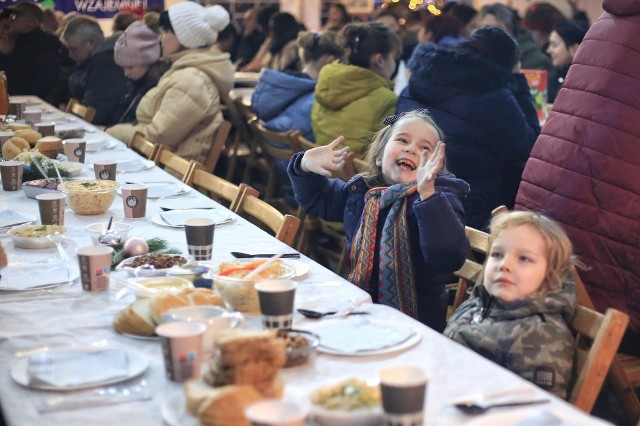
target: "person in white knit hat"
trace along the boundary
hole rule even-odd
[[[228,54],[210,48],[217,39],[218,33],[230,23],[229,13],[221,6],[204,7],[194,2],[187,1],[175,4],[160,15],[162,58],[171,62],[171,67],[162,77],[155,88],[151,89],[141,100],[136,111],[137,122],[133,124],[120,124],[107,129],[108,133],[126,143],[130,141],[136,131],[141,131],[150,141],[165,145],[183,158],[204,162],[210,149],[214,134],[222,121],[219,91],[229,92],[233,85],[234,70]]]

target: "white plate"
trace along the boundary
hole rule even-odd
[[[136,182],[144,185],[148,187],[147,196],[150,199],[156,199],[166,197],[171,197],[185,194],[191,191],[192,188],[187,185],[179,183],[173,182]],[[120,187],[117,193],[121,195],[122,191]]]
[[[214,221],[215,225],[219,225],[227,223],[233,220],[233,219],[229,213],[223,210],[211,209],[193,209],[188,211],[199,212],[198,217],[204,217],[209,218]],[[160,213],[156,213],[151,219],[153,223],[161,226],[177,228],[184,228],[184,225],[173,225],[166,222],[160,215]],[[168,212],[162,212],[165,213],[170,213]]]
[[[58,161],[57,166],[58,164],[58,168],[63,169],[63,168],[68,171],[70,176],[78,176],[82,173],[83,167],[84,166],[82,163],[74,162],[70,162]]]
[[[407,339],[397,343],[377,349],[352,351],[347,349],[343,350],[322,346],[322,339],[323,329],[340,327],[343,331],[350,327],[352,328],[352,334],[355,339],[365,339],[370,342],[373,337],[370,333],[361,333],[356,324],[361,318],[352,316],[350,317],[325,319],[315,325],[302,327],[301,328],[314,332],[320,336],[320,344],[317,351],[329,354],[347,356],[367,356],[387,354],[397,352],[411,347],[418,343],[421,339],[421,333],[417,329],[400,322],[362,318],[378,328],[390,328],[409,333],[411,334]]]
[[[15,233],[24,228],[31,227],[30,229],[37,229],[45,225],[21,225],[13,228],[8,231],[7,234],[12,240],[15,247],[27,249],[43,249],[56,247],[55,243],[45,236],[29,237],[24,237],[16,236]],[[67,230],[65,227],[63,232],[59,234],[63,240]]]
[[[95,133],[91,134],[86,133],[82,139],[86,142],[86,152],[97,152],[103,150],[101,149],[106,149],[108,141],[107,136],[103,134],[99,134]]]
[[[79,384],[66,387],[58,387],[53,385],[43,384],[30,384],[27,370],[29,362],[29,358],[20,359],[11,369],[11,376],[20,385],[33,388],[47,390],[73,390],[90,388],[125,381],[137,376],[144,372],[147,368],[149,364],[148,360],[137,352],[129,349],[123,349],[127,353],[129,365],[129,374],[125,377],[118,377],[96,382]],[[107,348],[98,349],[89,347],[81,348],[70,347],[68,348],[61,348],[55,349],[55,352],[66,353],[87,353],[99,350],[103,350]]]
[[[293,265],[295,270],[295,273],[294,278],[300,278],[308,274],[310,270],[310,266],[306,262],[299,260],[293,260],[287,259],[289,263]]]
[[[5,226],[0,227],[0,235],[8,232],[11,228],[15,226],[20,226],[16,224],[19,223],[24,225],[33,223],[36,219],[36,217],[30,214],[22,212],[18,212],[14,210],[5,210],[0,212],[0,219]]]
[[[524,408],[517,409],[511,408],[508,411],[494,412],[481,415],[466,423],[465,426],[510,426],[544,412],[540,409]],[[542,419],[541,418],[542,423],[533,423],[536,424],[549,424]]]
[[[194,426],[198,425],[198,419],[190,415],[186,410],[186,400],[183,392],[180,392],[164,401],[161,407],[161,412],[163,420],[170,426]]]
[[[116,330],[116,333],[126,337],[138,340],[149,341],[157,341],[161,338],[160,337],[156,335],[152,336],[146,336],[138,335],[122,332]]]
[[[135,158],[131,159],[118,159],[114,160],[117,164],[117,173],[133,172],[145,170],[153,168],[156,164],[152,161],[148,160],[144,160],[140,158]]]
[[[137,268],[128,266],[130,264],[136,259],[141,256],[136,256],[125,259],[116,266],[115,271],[125,271],[129,273],[129,275],[134,276]],[[166,275],[168,271],[173,268],[165,268],[161,269],[146,270],[142,269],[138,272],[141,278],[142,277],[161,276]],[[168,256],[180,256],[184,258],[188,261],[188,257],[178,254]]]
[[[56,288],[64,285],[73,283],[80,276],[78,268],[69,264],[69,281],[65,281],[56,283],[45,284],[37,286],[26,288],[19,289],[0,286],[0,292],[18,292],[31,291],[46,290]]]

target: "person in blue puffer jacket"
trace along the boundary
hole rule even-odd
[[[297,200],[306,213],[331,221],[343,221],[350,264],[349,281],[367,291],[374,302],[391,306],[439,331],[444,330],[448,299],[444,288],[452,273],[463,265],[470,246],[465,233],[465,216],[461,201],[468,192],[470,186],[444,169],[445,150],[442,132],[423,109],[389,117],[383,121],[385,125],[376,135],[367,153],[368,172],[356,175],[347,182],[337,179],[329,179],[332,173],[342,167],[350,151],[348,147],[338,148],[344,137],[339,137],[329,144],[295,154],[289,164],[289,172]]]
[[[426,108],[445,133],[448,147],[447,166],[450,171],[470,185],[471,191],[463,203],[469,226],[479,229],[487,229],[492,209],[502,205],[512,208],[521,178],[522,171],[540,131],[540,126],[526,79],[519,69],[519,51],[515,40],[501,28],[486,26],[475,30],[468,40],[459,45],[448,48],[427,44],[418,45],[409,63],[411,74],[408,85],[401,94],[397,103],[397,112],[409,111],[418,108]]]
[[[305,32],[300,34],[297,41],[301,51],[301,58],[303,65],[302,72],[286,71],[280,71],[264,68],[252,97],[252,109],[267,129],[277,132],[285,132],[291,130],[297,130],[308,140],[315,141],[311,120],[311,110],[314,100],[314,91],[320,70],[327,64],[341,57],[342,49],[335,41],[336,32],[328,32],[321,34],[310,32]],[[278,161],[276,165],[280,186],[284,193],[285,200],[293,207],[297,207],[286,169],[288,161]]]

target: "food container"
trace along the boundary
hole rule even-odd
[[[96,245],[100,242],[98,240],[101,234],[106,230],[108,226],[108,222],[99,222],[97,223],[93,223],[84,227],[84,228],[89,234],[94,245]],[[132,225],[126,223],[118,222],[113,222],[111,228],[112,231],[116,231],[121,237],[123,242],[127,240],[132,229]]]
[[[282,329],[277,332],[277,337],[286,339],[287,343],[286,351],[287,359],[284,367],[287,368],[302,365],[308,363],[312,357],[316,354],[319,343],[319,336],[309,331],[290,329]]]
[[[28,249],[41,249],[54,247],[57,245],[46,236],[57,233],[62,235],[67,232],[65,227],[58,225],[22,225],[10,229],[7,234],[13,241],[13,242],[16,247]]]
[[[59,183],[58,179],[38,179],[22,183],[22,188],[24,192],[26,197],[34,199],[38,195],[49,193],[53,193],[60,192],[58,189]]]
[[[192,283],[188,280],[173,276],[161,276],[157,277],[149,277],[130,279],[128,282],[138,298],[142,298],[149,297],[160,294],[178,293],[184,289],[193,287]]]
[[[295,274],[295,269],[292,265],[281,259],[278,259],[271,265],[256,276],[248,280],[243,278],[268,260],[264,259],[257,260],[253,259],[240,259],[228,262],[223,262],[216,268],[211,271],[208,277],[213,279],[214,283],[214,287],[222,296],[228,308],[235,311],[249,313],[260,313],[260,309],[257,291],[255,290],[254,286],[257,281],[268,279],[291,279]]]
[[[165,276],[171,269],[176,268],[187,263],[187,259],[181,255],[173,254],[168,254],[150,253],[144,255],[136,256],[125,259],[116,266],[115,270],[128,272],[132,276],[146,277],[157,276]]]
[[[81,173],[83,168],[83,164],[82,163],[72,162],[58,162],[57,165],[60,170],[66,170],[69,174],[71,176],[79,176]]]
[[[311,413],[316,423],[328,426],[371,426],[383,424],[383,413],[379,384],[369,384],[363,380],[355,378],[351,378],[332,385],[324,386],[316,389],[309,396],[311,403]]]
[[[76,214],[81,215],[96,215],[105,213],[111,205],[115,197],[117,188],[120,186],[119,182],[106,180],[78,180],[74,181],[64,182],[57,188],[67,195],[67,203]]]

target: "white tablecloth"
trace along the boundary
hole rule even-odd
[[[110,291],[99,293],[84,292],[77,281],[70,286],[54,290],[19,293],[0,293],[0,401],[7,424],[15,426],[42,425],[123,425],[148,426],[163,424],[162,407],[168,400],[181,392],[181,386],[165,379],[160,342],[134,339],[116,334],[110,326],[115,313],[129,304],[135,296],[128,294],[118,300],[120,284],[112,278]],[[422,336],[418,344],[406,350],[385,355],[361,357],[349,357],[320,354],[309,364],[285,370],[286,396],[304,402],[308,393],[318,386],[348,377],[372,378],[383,365],[408,363],[423,366],[430,374],[425,425],[453,425],[464,424],[477,419],[458,413],[450,404],[464,395],[491,391],[529,387],[539,396],[551,399],[551,403],[535,410],[545,409],[573,425],[601,424],[599,420],[587,416],[563,401],[550,395],[393,309],[378,305],[371,305],[367,294],[304,256],[301,260],[310,266],[310,273],[301,279],[296,294],[296,305],[320,306],[330,310],[350,302],[370,312],[373,320],[398,321],[415,328]],[[89,404],[81,409],[39,414],[37,408],[39,403],[68,393],[34,390],[19,385],[11,378],[11,369],[33,351],[70,346],[107,346],[138,350],[150,362],[149,368],[143,375],[123,384],[150,390],[153,396],[151,400],[102,407]],[[132,236],[165,238],[173,246],[187,253],[184,230],[160,226],[152,223],[150,217],[159,211],[159,207],[218,206],[194,190],[183,196],[161,200],[148,200],[146,219],[124,219],[121,197],[117,197],[107,213],[99,216],[77,216],[67,207],[65,225],[69,230],[64,246],[72,261],[76,263],[75,249],[92,244],[83,227],[88,224],[107,220],[110,216],[133,225]],[[236,215],[232,222],[216,228],[214,242],[214,262],[231,259],[230,251],[273,252],[287,248],[281,243]],[[19,192],[0,192],[0,210],[13,209],[39,217],[36,201],[25,197]],[[57,249],[29,250],[15,248],[10,240],[3,235],[0,240],[10,259],[32,260],[57,259]],[[91,162],[99,159],[116,158],[133,158],[134,154],[118,141],[116,147],[87,155],[83,177],[93,178]],[[173,179],[155,167],[143,172],[118,174],[119,182],[144,182]],[[296,317],[294,324],[296,328],[313,326],[313,320]],[[121,273],[112,273],[113,278],[125,278]],[[79,122],[88,129],[93,126]]]

